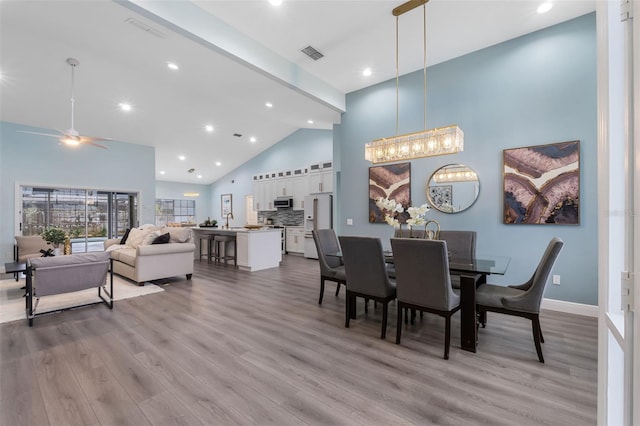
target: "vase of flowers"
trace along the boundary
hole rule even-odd
[[[54,227],[49,227],[42,233],[42,237],[48,242],[53,245],[54,249],[54,255],[60,255],[60,250],[59,246],[64,243],[67,236],[63,229]]]
[[[385,215],[385,220],[387,223],[395,228],[401,228],[402,223],[406,223],[409,227],[411,233],[414,227],[422,226],[427,224],[426,215],[430,210],[430,207],[426,203],[420,206],[411,206],[406,208],[395,200],[381,197],[376,202],[376,206],[382,210]],[[408,219],[401,220],[400,216],[404,214],[409,215]]]

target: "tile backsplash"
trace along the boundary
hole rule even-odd
[[[302,226],[304,223],[304,210],[280,209],[276,211],[258,211],[258,223],[263,223],[267,220],[270,219],[274,225]]]

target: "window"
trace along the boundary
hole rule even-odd
[[[187,226],[195,225],[196,221],[195,212],[195,200],[163,199],[156,199],[156,212],[155,219],[156,225],[177,226]]]
[[[63,229],[71,240],[73,253],[103,250],[103,241],[109,237],[115,238],[124,234],[125,230],[135,224],[137,215],[137,194],[124,193],[76,188],[56,188],[21,186],[22,206],[19,228],[24,236],[39,235],[48,227],[57,227]]]

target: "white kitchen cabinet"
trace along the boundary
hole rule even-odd
[[[325,162],[314,164],[310,166],[309,175],[309,194],[320,193],[333,193],[333,177],[332,162],[328,161]]]
[[[254,211],[265,211],[276,210],[273,202],[277,196],[277,182],[276,173],[266,173],[254,176],[253,183]]]
[[[292,197],[294,210],[304,210],[304,198],[308,193],[308,189],[307,170],[302,168],[289,171],[279,172],[276,185],[277,187],[277,197]]]
[[[304,254],[304,240],[305,234],[304,227],[300,226],[301,227],[286,227],[286,251],[289,253]]]

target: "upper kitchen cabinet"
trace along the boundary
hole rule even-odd
[[[304,210],[304,198],[308,193],[308,179],[307,168],[300,168],[292,170],[278,173],[277,190],[277,197],[290,196],[293,200],[293,210]]]
[[[309,176],[308,180],[309,184],[309,188],[308,192],[311,194],[318,193],[333,193],[333,178],[332,161],[327,161],[316,164],[312,164],[309,168]]]
[[[275,210],[274,201],[278,194],[277,195],[278,187],[277,189],[278,182],[277,175],[274,171],[273,173],[266,173],[253,176],[253,188],[254,210],[259,211],[270,211]]]

